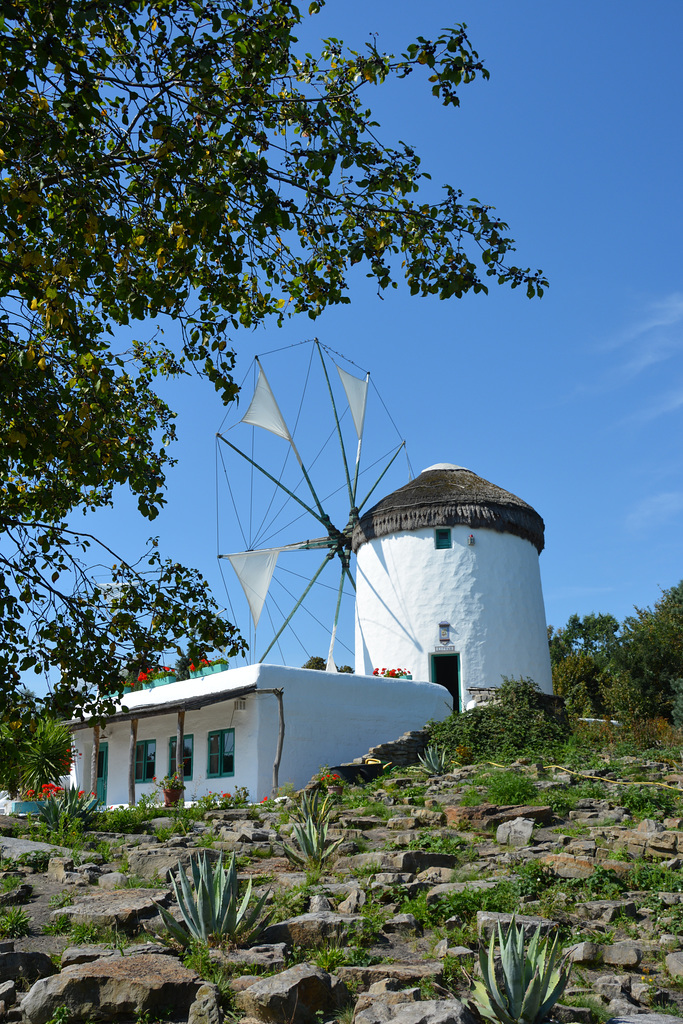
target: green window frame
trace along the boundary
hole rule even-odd
[[[183,746],[184,751],[183,766],[183,776],[184,780],[192,781],[193,775],[193,734],[184,735]],[[176,770],[176,755],[177,737],[174,736],[169,739],[169,775],[173,775]]]
[[[435,531],[435,549],[450,549],[452,546],[452,541],[451,530],[448,528],[437,528]]]
[[[207,768],[207,778],[234,777],[235,742],[235,730],[231,728],[209,732],[207,745],[208,749]]]
[[[142,783],[152,781],[156,775],[156,740],[153,739],[136,742],[135,770],[135,781]]]

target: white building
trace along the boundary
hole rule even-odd
[[[430,719],[443,719],[451,712],[442,687],[433,684],[258,664],[134,692],[125,698],[123,709],[98,731],[86,721],[73,723],[76,756],[71,785],[97,793],[107,805],[134,802],[141,794],[154,792],[154,781],[174,770],[177,745],[184,749],[185,799],[189,800],[210,792],[233,792],[239,785],[247,788],[253,801],[271,795],[280,734],[280,705],[285,723],[278,779],[280,786],[290,781],[298,788],[306,784],[322,765],[336,765],[365,754],[372,745],[399,737],[403,732],[421,727]]]
[[[473,688],[499,686],[502,676],[531,677],[544,692],[552,693],[552,679],[538,557],[544,546],[544,523],[536,511],[520,499],[462,467],[440,463],[425,470],[416,479],[386,497],[364,514],[353,532],[353,549],[357,557],[356,586],[356,673],[368,673],[375,667],[399,666],[412,672],[413,678],[440,683],[450,691],[456,711],[467,707]]]

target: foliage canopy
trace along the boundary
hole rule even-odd
[[[117,487],[130,489],[143,516],[153,520],[164,505],[164,485],[174,433],[173,413],[154,390],[157,379],[193,371],[204,374],[227,403],[237,394],[229,332],[300,312],[314,319],[328,305],[348,302],[348,270],[359,263],[383,290],[403,276],[412,294],[448,297],[485,291],[488,279],[541,296],[543,275],[508,263],[513,241],[491,207],[446,185],[439,199],[426,202],[417,196],[423,175],[418,155],[407,144],[382,145],[361,94],[374,86],[424,70],[433,96],[444,105],[458,106],[461,86],[489,75],[459,24],[432,41],[420,38],[397,57],[380,53],[372,42],[362,52],[345,50],[336,38],[323,41],[320,57],[298,52],[295,33],[306,17],[286,0],[99,0],[87,4],[16,0],[0,17],[0,238],[0,412],[3,439],[0,520],[0,701],[10,704],[22,670],[59,668],[58,708],[111,711],[113,704],[90,689],[116,693],[121,664],[143,667],[190,635],[201,648],[238,653],[244,646],[234,627],[219,618],[203,577],[161,557],[154,544],[138,563],[127,562],[72,523],[72,513],[112,505]],[[179,344],[166,344],[162,325],[171,323]],[[96,583],[89,562],[104,560]]]

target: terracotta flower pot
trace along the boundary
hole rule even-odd
[[[179,802],[183,793],[183,789],[163,789],[164,802],[164,806],[169,807],[176,806]]]
[[[343,793],[343,786],[339,785],[329,785],[328,788],[328,792],[333,795],[337,796],[341,796]]]

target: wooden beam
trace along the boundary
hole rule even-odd
[[[138,723],[137,719],[131,719],[128,770],[128,798],[129,806],[132,807],[136,804],[135,779],[135,761],[137,737],[137,729]]]
[[[93,744],[91,756],[90,773],[90,789],[93,795],[97,793],[97,774],[99,754],[100,732],[100,726],[96,724],[93,728]]]
[[[181,783],[181,788],[184,781],[184,732],[185,710],[179,710],[177,717],[176,748],[176,770]],[[184,799],[181,795],[181,802]]]
[[[191,711],[219,703],[230,702],[241,697],[257,692],[273,692],[258,690],[257,684],[253,683],[244,686],[166,703],[160,703],[152,705],[143,705],[132,711],[120,712],[113,715],[108,719],[106,724],[175,713],[179,710]],[[69,729],[74,732],[91,727],[88,719],[74,720],[68,723]]]
[[[272,787],[271,796],[274,798],[277,794],[279,786],[279,768],[281,760],[285,731],[285,724],[283,698],[284,688],[266,688],[256,691],[258,693],[275,695],[278,702],[278,736],[274,763],[273,766]]]

